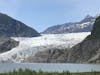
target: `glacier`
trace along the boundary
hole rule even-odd
[[[36,37],[29,37],[31,38],[27,37],[10,37],[13,39],[17,41],[19,41],[19,45],[11,50],[0,54],[0,62],[9,62],[13,63],[12,62],[16,63],[20,63],[24,61],[24,59],[32,55],[33,57],[37,52],[46,50],[52,48],[57,48],[61,49],[70,48],[84,40],[90,33],[91,35],[91,32],[82,32],[80,33],[75,33],[59,34],[43,34],[42,36]]]

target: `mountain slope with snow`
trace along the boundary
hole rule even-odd
[[[46,50],[48,49],[57,48],[61,49],[70,48],[75,45],[81,42],[86,37],[91,33],[89,32],[85,32],[81,33],[77,33],[61,34],[51,34],[43,35],[39,37],[26,38],[22,37],[24,38],[20,37],[13,37],[11,38],[17,41],[19,41],[19,45],[11,50],[7,52],[0,54],[0,61],[3,62],[23,62],[24,60],[25,59],[29,57],[30,56],[34,56],[37,52]]]
[[[56,34],[69,33],[83,32],[91,32],[93,26],[94,20],[95,22],[95,17],[94,17],[87,15],[84,19],[79,22],[71,22],[59,25],[56,25],[48,28],[44,31],[41,33],[46,34]]]

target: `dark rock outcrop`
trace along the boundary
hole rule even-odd
[[[93,29],[91,33],[91,37],[95,37],[92,39],[100,39],[100,15],[95,21]]]
[[[67,62],[74,63],[90,63],[93,61],[91,60],[90,62],[90,58],[91,59],[98,55],[98,52],[100,52],[100,40],[87,40],[85,41],[84,41],[73,47],[69,53],[69,56],[66,58],[68,58]],[[95,59],[96,59],[96,58],[95,57]]]
[[[26,26],[25,24],[10,17],[4,14],[0,13],[0,37],[4,36],[5,37],[31,37],[40,36],[40,34],[35,30],[30,27]]]
[[[8,37],[0,37],[0,53],[2,53],[8,51],[17,46],[18,46],[19,42],[12,39]]]

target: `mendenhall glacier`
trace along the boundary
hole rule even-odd
[[[11,50],[0,54],[0,62],[10,62],[19,63],[24,62],[25,59],[31,56],[33,56],[40,51],[43,51],[49,49],[56,48],[61,49],[70,48],[84,40],[90,33],[91,32],[83,32],[79,33],[75,33],[61,34],[43,34],[42,36],[36,37],[29,37],[31,38],[25,37],[10,37],[13,39],[17,41],[19,41],[19,45],[16,47],[12,49]]]

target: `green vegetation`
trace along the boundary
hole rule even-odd
[[[36,72],[37,71],[32,71],[28,69],[24,70],[20,69],[17,71],[15,71],[7,73],[0,73],[0,75],[100,75],[100,72],[89,72],[81,73],[77,73],[63,72],[64,73],[52,72],[54,73],[40,71]]]
[[[94,39],[100,39],[100,16],[98,17],[97,17],[94,24],[93,29],[91,32],[91,35],[87,37],[89,38],[87,39],[91,39],[89,40]]]

